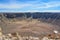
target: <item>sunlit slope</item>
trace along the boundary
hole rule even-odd
[[[7,24],[7,26],[6,26],[6,30],[4,30],[4,33],[6,31],[6,33],[14,33],[14,32],[19,32],[20,34],[22,34],[22,35],[27,35],[28,32],[28,35],[31,35],[31,34],[36,34],[36,35],[47,34],[47,33],[50,34],[50,33],[53,33],[54,30],[59,30],[59,26],[56,25],[53,25],[49,23],[43,22],[42,21],[38,21],[39,20],[33,19],[33,20],[29,20],[28,22],[27,20],[17,21],[16,22],[11,22]],[[25,34],[26,33],[26,34]]]

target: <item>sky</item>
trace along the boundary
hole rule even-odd
[[[60,12],[60,0],[0,0],[0,12]]]

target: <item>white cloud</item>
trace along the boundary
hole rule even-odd
[[[3,8],[12,9],[16,8],[14,9],[18,8],[22,8],[32,5],[30,4],[0,4],[0,8]]]
[[[60,10],[42,10],[44,11],[38,10],[29,10],[24,12],[60,12]]]
[[[15,10],[17,11],[11,10],[3,10],[5,11],[1,10],[0,12],[60,12],[60,10],[42,10],[44,11],[38,10],[29,10],[23,11],[19,11]]]
[[[60,6],[60,2],[56,1],[54,2],[43,3],[35,5],[32,6],[36,8],[38,9],[39,8],[48,8],[55,7],[53,8]]]
[[[46,3],[40,2],[42,3],[37,3],[40,1],[36,1],[32,2],[32,1],[25,3],[17,3],[17,1],[15,0],[8,0],[11,2],[7,4],[0,4],[0,8],[2,9],[6,8],[4,9],[9,9],[7,10],[2,10],[1,12],[5,11],[5,12],[9,11],[7,12],[11,11],[9,12],[15,12],[13,11],[18,12],[44,12],[45,11],[50,12],[54,11],[52,12],[59,12],[60,10],[45,10],[46,8],[48,9],[52,7],[55,7],[53,8],[60,6],[60,2],[58,1],[54,1]],[[21,10],[18,11],[18,9],[20,9],[25,8],[25,7],[29,9],[25,11]],[[42,9],[44,10],[42,11],[41,9]],[[38,10],[39,8],[40,10]],[[13,3],[13,1],[14,1],[14,2]],[[17,10],[16,11],[16,9],[17,9]],[[35,10],[34,11],[34,9],[35,9]],[[45,9],[44,9],[44,8],[45,8]]]
[[[12,3],[13,0],[9,0],[11,1],[9,4],[0,4],[0,8],[6,8],[10,9],[19,8],[20,9],[21,8],[30,7],[34,9],[37,8],[35,9],[42,8],[47,8],[60,6],[60,2],[55,2],[57,1],[53,2],[43,3],[37,3],[36,1],[32,3],[28,2],[30,3],[16,3],[16,0],[13,1],[15,2]]]

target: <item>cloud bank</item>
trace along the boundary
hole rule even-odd
[[[29,1],[31,0],[26,1],[22,0],[21,1],[19,0],[8,0],[10,1],[6,0],[5,1],[5,2],[3,1],[5,0],[1,1],[0,6],[0,12],[59,12],[60,11],[59,7],[60,9],[60,1],[59,0],[51,1],[53,0],[47,1],[37,0],[31,1],[33,0]],[[4,3],[3,4],[3,2],[4,2]]]

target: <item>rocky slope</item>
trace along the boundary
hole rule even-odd
[[[14,32],[19,32],[21,35],[32,35],[32,36],[40,36],[41,34],[50,34],[50,33],[53,33],[54,30],[56,30],[60,32],[60,27],[59,27],[60,25],[59,24],[60,23],[60,14],[59,13],[57,14],[56,13],[52,14],[52,13],[50,14],[50,13],[49,14],[47,13],[47,14],[41,14],[41,13],[39,13],[38,14],[36,13],[36,14],[32,13],[33,17],[31,17],[31,14],[29,14],[29,13],[27,14],[28,17],[26,18],[24,14],[21,14],[19,13],[17,14],[16,12],[15,14],[7,14],[7,15],[5,14],[2,15],[0,14],[1,16],[0,16],[1,18],[0,18],[0,25],[2,27],[3,31],[4,34],[7,34],[7,33],[14,33]],[[16,15],[18,15],[19,14],[19,17],[16,17]],[[8,15],[10,16],[8,17]],[[58,15],[59,17],[57,17]],[[41,16],[41,15],[43,15]],[[49,16],[49,15],[51,15]],[[40,15],[39,14],[40,14]],[[13,16],[14,15],[14,16]],[[24,15],[24,16],[23,15]],[[39,17],[38,17],[39,16]]]

